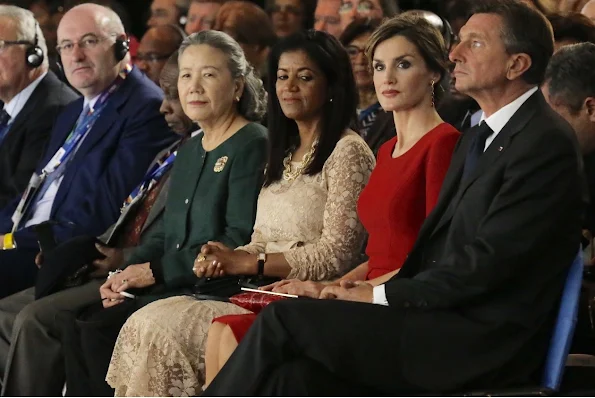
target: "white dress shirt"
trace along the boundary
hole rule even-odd
[[[485,121],[492,130],[493,132],[486,140],[484,152],[494,140],[508,122],[512,117],[526,101],[529,97],[537,91],[538,87],[537,86],[530,89],[526,92],[510,103],[501,108],[489,117],[485,119],[485,114],[481,111],[481,118],[479,124]],[[385,291],[385,285],[383,284],[373,288],[373,303],[376,304],[388,306],[389,305]]]
[[[49,220],[50,218],[52,206],[64,176],[62,175],[51,183],[47,190],[42,197],[38,199],[37,203],[33,204],[32,215],[30,219],[25,225],[25,227],[36,225]],[[92,110],[100,95],[98,95],[90,100],[86,98],[84,99],[83,110],[87,109],[87,105]],[[85,139],[87,136],[83,136],[81,140],[78,144],[75,153]]]
[[[10,101],[4,105],[3,109],[7,112],[10,117],[8,124],[10,126],[14,121],[27,102],[31,96],[33,92],[37,87],[41,81],[47,74],[47,71],[39,77],[22,90],[14,97]]]

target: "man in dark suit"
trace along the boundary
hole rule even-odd
[[[392,395],[459,392],[475,388],[498,388],[531,383],[540,372],[546,355],[567,271],[580,246],[582,195],[581,165],[576,140],[570,127],[547,104],[538,88],[554,48],[551,29],[542,15],[516,0],[488,0],[480,2],[460,33],[461,42],[451,52],[457,90],[476,99],[484,112],[481,124],[460,137],[435,208],[423,225],[417,241],[399,273],[378,287],[365,282],[326,286],[319,296],[338,300],[295,299],[276,302],[267,306],[204,395]]]
[[[110,9],[94,4],[84,4],[71,9],[62,19],[58,29],[59,49],[66,76],[72,86],[81,92],[84,98],[72,103],[58,116],[46,154],[38,166],[22,199],[14,201],[0,212],[0,239],[5,250],[0,253],[0,298],[33,285],[37,269],[34,259],[39,250],[35,227],[49,221],[53,235],[46,238],[62,242],[74,236],[86,235],[95,236],[103,232],[118,216],[122,201],[142,179],[148,167],[158,152],[175,141],[176,137],[171,133],[159,111],[163,93],[156,85],[129,64],[128,48],[123,26],[118,16]]]
[[[43,34],[30,11],[14,6],[0,5],[0,38],[4,41],[3,48],[0,52],[0,100],[5,104],[0,111],[0,210],[24,191],[31,176],[44,153],[56,115],[60,113],[65,106],[77,98],[77,94],[61,81],[48,69],[47,48]],[[31,58],[31,51],[40,51]]]

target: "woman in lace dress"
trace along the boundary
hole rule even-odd
[[[375,162],[371,151],[359,136],[348,128],[355,117],[356,93],[348,56],[336,39],[325,33],[312,31],[285,38],[275,46],[269,61],[269,76],[276,76],[269,84],[270,101],[268,115],[271,150],[263,188],[259,196],[255,226],[250,244],[233,250],[218,242],[208,242],[195,262],[195,272],[199,277],[241,273],[251,275],[258,274],[258,259],[265,257],[263,275],[306,280],[328,280],[347,272],[359,259],[364,236],[356,211],[357,198],[367,182]],[[204,382],[204,347],[207,331],[214,317],[249,312],[230,303],[215,301],[198,301],[191,297],[173,297],[150,304],[130,317],[119,335],[106,380],[116,391],[116,395],[139,396],[185,396],[198,394]]]

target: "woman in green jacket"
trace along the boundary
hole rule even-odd
[[[257,199],[262,183],[267,153],[267,130],[253,121],[260,120],[266,108],[266,95],[261,81],[257,78],[238,44],[224,32],[204,31],[186,38],[179,49],[179,66],[178,89],[184,113],[202,127],[202,132],[187,142],[179,152],[173,167],[169,195],[162,223],[148,241],[136,249],[124,269],[111,275],[100,288],[101,303],[89,308],[76,320],[71,318],[64,321],[64,341],[69,395],[113,395],[104,380],[115,341],[122,325],[133,312],[157,299],[191,292],[198,279],[193,270],[193,263],[203,245],[210,241],[220,241],[233,248],[249,242],[254,223]]]

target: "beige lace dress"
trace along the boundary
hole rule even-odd
[[[373,153],[358,135],[349,132],[340,140],[324,165],[322,172],[312,176],[301,175],[292,181],[282,180],[262,189],[259,198],[254,230],[250,244],[236,249],[250,252],[283,253],[292,270],[287,278],[320,280],[333,278],[348,271],[358,260],[364,237],[364,232],[356,213],[357,198],[368,180],[375,163]],[[198,301],[187,295],[160,300],[146,306],[131,316],[121,330],[113,353],[106,380],[116,391],[116,396],[192,396],[200,393],[204,380],[204,351],[207,331],[214,318],[224,315],[247,313],[244,309],[229,303],[213,301]]]

